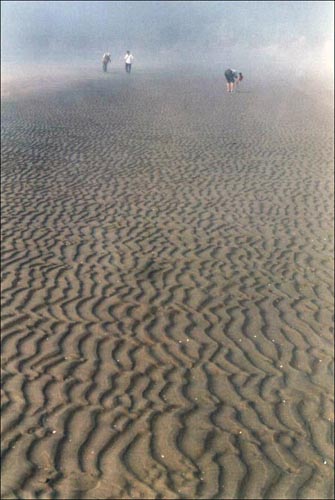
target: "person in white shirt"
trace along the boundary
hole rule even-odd
[[[129,52],[129,49],[124,57],[125,63],[125,69],[127,73],[129,73],[131,72],[131,68],[132,62],[134,59],[133,55]]]
[[[111,54],[109,53],[105,53],[103,56],[102,61],[103,67],[103,71],[106,72],[107,72],[107,66],[111,61]]]

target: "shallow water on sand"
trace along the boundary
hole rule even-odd
[[[248,87],[247,81],[239,94],[225,94],[223,79],[217,77],[140,75],[106,75],[68,84],[51,83],[47,92],[31,92],[20,98],[7,98],[2,105],[2,498],[333,498],[333,256],[332,109],[301,92]]]

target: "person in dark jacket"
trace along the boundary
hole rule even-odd
[[[229,92],[233,92],[238,84],[238,83],[242,81],[243,77],[242,73],[235,70],[236,69],[230,69],[230,68],[225,71],[225,77],[227,81],[227,91]]]

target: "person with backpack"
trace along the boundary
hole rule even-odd
[[[103,72],[107,72],[107,66],[111,61],[111,55],[110,53],[106,53],[103,55],[102,62],[103,68]]]

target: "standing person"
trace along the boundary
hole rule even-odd
[[[125,65],[125,69],[127,73],[129,73],[131,72],[131,68],[132,62],[134,58],[132,54],[131,54],[129,50],[127,50],[125,57],[124,55]]]
[[[237,87],[237,86],[243,79],[243,75],[240,71],[238,74],[238,76],[235,83],[236,89]]]
[[[230,69],[230,68],[225,71],[225,77],[227,81],[227,91],[229,92],[233,92],[239,82],[242,81],[243,77],[242,73],[237,72],[235,69]]]
[[[111,61],[111,55],[110,53],[106,53],[103,55],[102,62],[103,68],[103,72],[107,72],[107,66]]]

